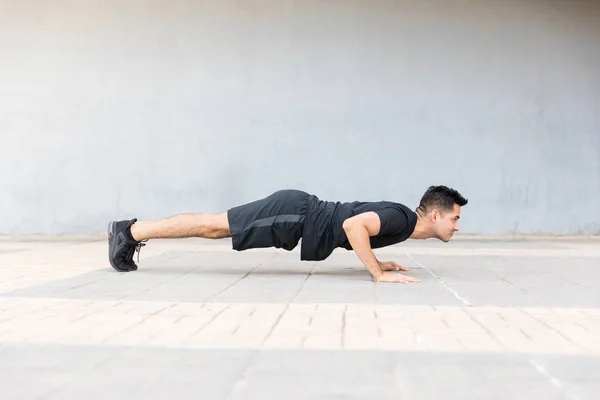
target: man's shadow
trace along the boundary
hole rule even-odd
[[[369,274],[367,270],[361,267],[353,267],[328,265],[324,268],[305,268],[291,267],[287,268],[279,267],[265,267],[259,266],[255,267],[241,266],[234,267],[226,265],[180,265],[173,266],[166,263],[160,263],[147,265],[141,264],[135,273],[158,275],[218,275],[235,276],[239,275],[266,276],[306,276],[310,275],[327,276],[364,276]]]

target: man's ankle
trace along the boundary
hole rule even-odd
[[[133,229],[135,224],[132,224],[125,230],[125,234],[127,238],[134,241],[139,242],[139,241],[134,234]]]

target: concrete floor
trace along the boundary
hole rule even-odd
[[[393,260],[411,268],[410,274],[422,279],[421,284],[375,284],[352,252],[336,251],[328,260],[318,263],[299,261],[299,252],[267,249],[238,253],[231,250],[229,240],[214,241],[197,239],[150,241],[142,250],[138,272],[118,273],[108,265],[106,240],[101,237],[0,237],[0,399],[13,399],[282,399],[597,399],[600,391],[600,238],[523,239],[460,237],[447,244],[436,241],[414,241],[375,251],[380,260]]]

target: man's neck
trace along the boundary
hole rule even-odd
[[[418,213],[417,212],[417,222],[415,226],[415,228],[412,234],[410,235],[409,239],[425,239],[432,238],[433,236],[429,230],[429,228],[428,230],[425,223]]]

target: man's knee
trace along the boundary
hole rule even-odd
[[[214,224],[211,224],[213,229],[210,233],[211,237],[216,238],[226,238],[231,236],[227,212],[223,212],[225,213],[218,214],[214,216]]]

